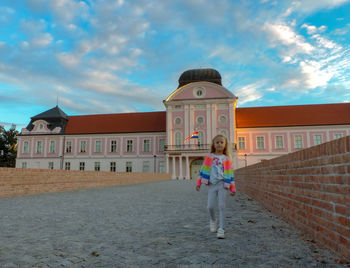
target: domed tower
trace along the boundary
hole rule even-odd
[[[182,73],[178,81],[179,83],[177,89],[170,94],[167,99],[163,101],[166,108],[167,116],[167,148],[166,152],[167,160],[167,167],[173,178],[187,179],[196,177],[196,171],[199,167],[201,160],[209,151],[212,139],[218,134],[225,135],[234,148],[235,140],[234,130],[235,122],[235,108],[237,100],[236,96],[222,85],[222,79],[220,73],[214,69],[191,69]],[[196,138],[186,139],[196,132]]]

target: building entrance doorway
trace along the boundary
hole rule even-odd
[[[197,179],[200,171],[200,169],[203,163],[203,159],[197,159],[193,161],[192,161],[190,169],[191,169],[191,179]]]

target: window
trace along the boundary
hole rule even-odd
[[[133,150],[133,140],[127,140],[127,152],[132,152]]]
[[[178,148],[180,148],[182,143],[182,136],[180,132],[176,132],[175,135],[175,146]]]
[[[29,142],[28,141],[24,141],[23,146],[23,154],[28,154],[29,152]]]
[[[303,143],[302,136],[300,135],[295,135],[294,138],[294,148],[299,149],[303,148],[303,146],[302,141]]]
[[[198,124],[202,124],[204,122],[204,118],[200,116],[198,117],[197,118],[197,122]]]
[[[257,149],[262,150],[265,148],[264,143],[264,137],[262,136],[258,136],[257,139]]]
[[[116,170],[116,162],[110,162],[110,170],[111,172],[115,172]]]
[[[111,143],[110,151],[113,152],[117,152],[117,141],[116,140],[112,140]]]
[[[226,123],[226,116],[222,115],[219,117],[219,122],[222,123]]]
[[[339,134],[334,134],[333,137],[333,139],[338,139],[343,137],[344,136],[340,133],[341,134],[337,133]]]
[[[322,135],[315,134],[313,138],[314,138],[314,145],[318,145],[322,143]]]
[[[42,153],[42,141],[37,141],[36,153],[38,154]]]
[[[143,151],[146,152],[150,152],[150,140],[143,140]]]
[[[205,105],[203,104],[197,104],[196,107],[198,109],[204,109],[205,107]]]
[[[159,164],[159,173],[165,173],[165,162],[164,161],[160,161]]]
[[[182,121],[181,118],[177,117],[176,119],[175,117],[175,123],[176,125],[180,125]]]
[[[101,168],[100,162],[95,162],[94,165],[94,170],[96,171],[100,171],[100,166]]]
[[[43,129],[43,124],[40,124],[39,127],[40,130]]]
[[[27,162],[22,162],[22,168],[27,168]]]
[[[56,146],[56,142],[54,141],[50,141],[50,146],[49,153],[55,153]]]
[[[239,149],[240,150],[245,150],[246,149],[245,142],[245,137],[238,137],[238,141],[239,145],[238,143]]]
[[[54,163],[53,162],[49,162],[48,165],[48,169],[54,169]]]
[[[85,170],[85,162],[80,162],[79,165],[79,170]]]
[[[283,149],[283,137],[281,136],[275,136],[275,148],[278,149]]]
[[[143,172],[149,172],[150,170],[150,161],[143,161]]]
[[[127,161],[126,164],[126,172],[132,172],[132,162]]]
[[[66,144],[66,153],[71,153],[72,151],[72,142],[71,141],[67,141]]]
[[[65,162],[65,170],[70,170],[71,168],[71,163],[69,162]]]
[[[227,137],[227,131],[225,130],[221,130],[220,133],[222,135],[226,137]]]
[[[96,141],[95,144],[95,151],[96,153],[100,153],[101,151],[101,141]]]
[[[198,134],[198,142],[200,146],[201,144],[201,147],[204,143],[204,135],[202,131],[199,131]]]
[[[164,151],[165,143],[165,139],[159,139],[159,152],[163,152]]]
[[[227,104],[223,103],[218,104],[218,107],[221,108],[226,108],[227,106]]]
[[[86,151],[86,141],[81,141],[80,144],[80,151],[81,153],[85,153]]]
[[[175,105],[175,109],[181,109],[181,105]]]

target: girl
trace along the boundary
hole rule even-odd
[[[208,208],[210,216],[210,232],[217,232],[217,238],[225,238],[224,226],[225,224],[225,199],[226,189],[230,189],[232,197],[236,192],[234,180],[233,169],[229,151],[227,138],[221,134],[214,137],[212,143],[210,153],[205,159],[201,168],[199,176],[196,183],[196,190],[199,191],[202,182],[207,185],[209,185],[208,194]],[[219,212],[219,227],[217,230],[217,223],[214,211],[214,205],[217,198],[218,198]]]

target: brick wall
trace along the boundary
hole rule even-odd
[[[298,228],[312,236],[317,243],[324,245],[350,259],[350,136],[346,137],[266,161],[239,169],[235,171],[237,189],[245,193],[258,201],[267,208]]]
[[[121,185],[168,180],[172,179],[170,175],[166,173],[141,173],[135,172],[131,173],[94,171],[59,170],[37,169],[5,168],[0,168],[0,198],[5,197],[48,192],[52,192],[101,187]]]

